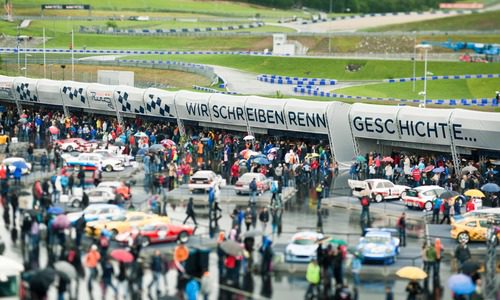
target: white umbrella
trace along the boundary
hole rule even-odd
[[[148,135],[143,132],[137,132],[137,133],[133,135],[136,137],[142,138],[144,137],[148,137]]]
[[[254,140],[255,138],[255,137],[251,135],[248,135],[243,138],[245,141]]]

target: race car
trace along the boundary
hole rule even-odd
[[[97,149],[92,152],[94,153],[102,155],[104,158],[117,159],[121,161],[122,161],[123,165],[126,166],[131,166],[131,161],[135,160],[134,156],[121,154],[118,154],[112,150],[108,149]]]
[[[59,146],[63,151],[70,152],[77,151],[79,147],[80,144],[86,142],[84,139],[78,138],[71,138],[67,139],[64,139],[55,141],[55,144],[59,145]]]
[[[291,241],[287,246],[285,252],[285,262],[294,263],[309,263],[311,259],[316,258],[317,254],[317,250],[319,245],[319,241],[324,238],[323,234],[315,232],[309,231],[302,231],[304,232],[299,232],[293,235]]]
[[[108,203],[115,199],[115,191],[111,188],[102,187],[98,187],[90,190],[85,191],[89,199],[89,204],[104,203]],[[73,188],[73,195],[61,195],[60,200],[61,203],[66,203],[70,205],[75,208],[81,207],[83,200],[83,190],[80,188]]]
[[[410,187],[402,185],[396,185],[389,180],[381,179],[369,179],[362,181],[349,179],[348,182],[349,187],[352,189],[352,195],[356,197],[370,196],[372,200],[373,200],[379,203],[387,199],[399,199],[406,196],[406,194]]]
[[[142,237],[142,246],[147,246],[154,243],[171,242],[179,241],[183,243],[188,242],[190,236],[194,234],[196,228],[194,226],[190,226],[181,224],[174,224],[167,222],[162,221],[158,221],[142,226],[139,230]],[[133,235],[132,231],[130,231],[117,235],[115,238],[117,242],[124,243],[128,242],[129,238]]]
[[[119,181],[104,181],[99,183],[98,187],[109,188],[113,189],[116,193],[120,194],[124,200],[130,200],[132,196],[131,192],[131,188],[124,183]]]
[[[422,210],[431,211],[433,208],[433,201],[443,193],[446,191],[444,188],[437,186],[431,185],[433,186],[422,186],[411,189],[407,191],[401,198],[406,207],[411,208],[416,208]]]
[[[264,193],[265,191],[269,190],[271,186],[272,180],[260,173],[244,173],[238,180],[235,184],[234,187],[236,194],[240,194],[244,193],[248,194],[250,191],[249,185],[253,178],[257,179],[256,180],[257,189],[260,193]]]
[[[16,169],[16,167],[20,167],[21,169],[21,174],[25,175],[31,173],[32,168],[32,164],[27,162],[24,158],[20,157],[10,157],[5,159],[1,162],[8,168],[9,168],[10,175],[12,176]]]
[[[125,169],[121,160],[116,158],[106,158],[99,154],[95,153],[82,153],[76,157],[70,156],[63,156],[63,160],[64,159],[67,166],[72,166],[76,168],[91,166],[99,167],[106,172],[121,171]]]
[[[130,231],[134,228],[138,228],[153,222],[158,222],[169,223],[169,218],[160,216],[155,214],[150,214],[143,212],[130,211],[123,214],[114,216],[109,220],[88,223],[86,229],[86,234],[93,236],[98,236],[103,228],[106,228],[113,236],[117,236],[118,234]]]
[[[487,219],[494,216],[482,215],[477,216],[468,216],[462,219],[455,221],[451,226],[450,237],[460,243],[463,242],[467,243],[470,242],[485,242],[487,238],[487,233],[490,226]],[[496,236],[500,238],[500,232]],[[499,218],[497,214],[495,218]]]
[[[80,212],[76,212],[67,214],[68,217],[72,224],[84,214],[86,222],[90,222],[100,220],[109,220],[116,216],[125,214],[125,210],[116,205],[110,204],[91,204],[84,210]]]
[[[391,232],[396,230],[384,229],[368,228],[365,236],[361,238],[356,248],[363,257],[363,262],[377,262],[385,264],[392,264],[394,263],[399,252],[399,246],[400,242],[399,239],[392,236]]]
[[[226,181],[219,175],[212,171],[202,170],[203,171],[198,171],[192,175],[189,181],[188,188],[190,192],[200,190],[206,192],[211,188],[215,187],[215,185],[224,186]]]

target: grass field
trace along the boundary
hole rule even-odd
[[[495,96],[495,91],[499,89],[500,85],[500,79],[469,79],[467,80],[450,80],[428,81],[427,92],[429,99],[460,99],[464,98],[468,99],[475,98],[491,98]],[[352,87],[335,90],[335,93],[348,95],[359,96],[381,97],[386,98],[392,97],[402,99],[424,99],[417,93],[423,90],[424,81],[417,81],[415,92],[412,91],[412,83],[395,83],[373,84],[362,86]]]
[[[88,0],[84,1],[76,0],[66,0],[63,4],[90,4],[94,10],[111,11],[114,13],[121,11],[133,11],[139,13],[147,14],[147,12],[173,12],[196,13],[211,15],[227,16],[252,17],[259,15],[263,17],[272,17],[276,18],[283,17],[289,17],[295,15],[302,16],[303,12],[299,10],[284,10],[272,9],[243,3],[224,1],[207,1],[185,0]],[[37,11],[40,12],[40,6],[41,2],[37,0],[24,0],[22,1],[14,1],[14,7],[20,14]],[[42,4],[61,4],[60,0],[46,0]]]
[[[490,11],[492,12],[479,13],[475,13],[468,15],[463,15],[439,19],[416,22],[372,28],[367,30],[376,32],[381,31],[446,31],[469,30],[497,30],[500,26],[500,11]]]
[[[413,65],[411,61],[358,60],[317,58],[264,57],[258,56],[216,55],[174,55],[172,56],[145,56],[149,59],[159,59],[218,65],[235,68],[249,72],[293,76],[318,77],[330,78],[342,80],[370,80],[405,77],[412,77]],[[433,61],[428,63],[428,70],[435,75],[454,75],[500,73],[499,64],[477,64],[457,62],[435,62]],[[360,65],[361,69],[356,72],[345,71],[348,64]],[[417,61],[417,74],[423,74],[423,61]],[[144,58],[144,56],[130,57],[133,58]]]

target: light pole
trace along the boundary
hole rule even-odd
[[[426,107],[427,93],[427,76],[428,52],[431,48],[432,50],[432,46],[428,44],[419,44],[415,46],[417,47],[416,48],[425,50],[424,51],[424,88],[423,92],[418,93],[421,94],[424,96],[422,107],[424,108]]]
[[[417,34],[415,30],[414,32],[414,52],[412,60],[413,60],[413,78],[412,76],[413,82],[412,91],[415,92],[416,84],[416,54],[417,44],[416,42],[417,38]]]

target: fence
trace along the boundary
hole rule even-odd
[[[304,85],[313,86],[318,85],[322,86],[329,85],[335,85],[337,81],[333,79],[315,78],[310,78],[302,77],[304,78],[275,75],[262,74],[257,76],[257,79],[264,82],[274,84],[300,85]]]
[[[495,78],[500,78],[500,74],[477,74],[475,75],[455,75],[433,76],[429,76],[428,75],[427,80],[448,80],[469,79],[474,79]],[[388,79],[384,80],[385,82],[392,83],[404,82],[421,81],[425,80],[425,76],[421,76],[423,77],[408,78]]]

